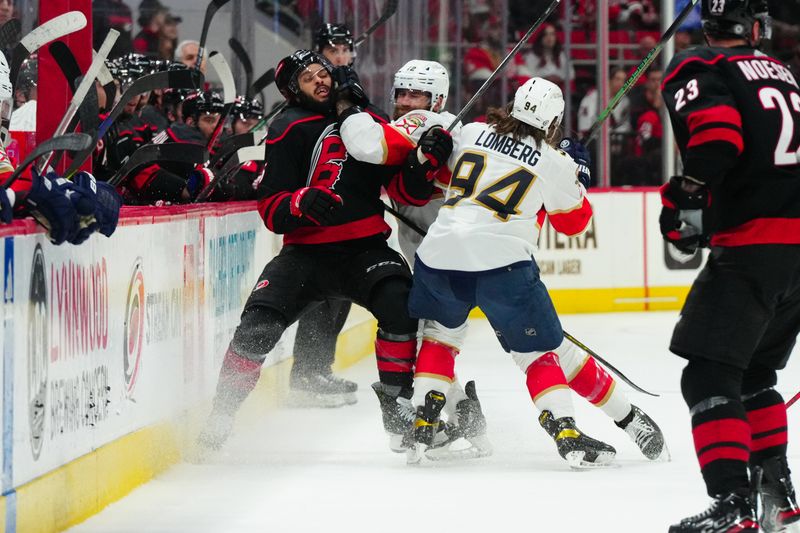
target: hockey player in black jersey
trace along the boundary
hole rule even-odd
[[[662,87],[684,166],[684,175],[671,178],[662,188],[661,230],[666,240],[688,253],[710,245],[709,260],[692,286],[671,339],[670,351],[689,360],[681,379],[681,390],[691,413],[693,438],[702,474],[713,503],[707,511],[685,519],[668,529],[672,533],[759,532],[782,532],[800,519],[787,461],[787,421],[785,401],[775,389],[778,370],[785,367],[800,328],[800,129],[800,86],[782,62],[758,51],[758,45],[770,32],[765,0],[702,0],[703,29],[709,46],[681,52],[670,63]],[[754,512],[759,499],[761,512]]]
[[[380,189],[397,189],[423,201],[429,197],[433,186],[427,179],[427,168],[422,172],[359,162],[349,156],[342,142],[332,104],[342,96],[363,107],[369,103],[359,85],[350,83],[334,88],[329,61],[312,51],[300,50],[282,60],[276,69],[276,85],[291,105],[271,124],[268,136],[268,160],[262,186],[264,193],[257,207],[268,230],[285,235],[282,251],[265,267],[246,304],[240,322],[223,361],[211,416],[199,439],[200,444],[214,449],[222,445],[230,431],[236,410],[257,383],[263,361],[287,327],[312,306],[326,299],[341,299],[356,302],[368,309],[379,321],[375,347],[380,381],[389,386],[411,389],[416,351],[417,322],[408,316],[407,301],[411,278],[409,269],[401,255],[386,245],[389,228],[384,220]],[[375,120],[387,120],[377,114]]]

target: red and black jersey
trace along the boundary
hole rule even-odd
[[[754,244],[800,244],[800,169],[797,152],[800,147],[800,87],[787,66],[780,61],[749,47],[720,48],[703,47],[685,51],[675,56],[665,74],[662,89],[684,165],[684,174],[701,180],[710,185],[715,210],[716,230],[712,239],[712,245],[735,246]]]
[[[323,114],[290,105],[271,125],[268,133],[266,170],[260,185],[259,211],[267,227],[273,232],[284,234],[284,244],[318,244],[354,240],[377,235],[388,236],[390,230],[383,217],[384,205],[380,198],[382,189],[402,189],[405,193],[426,201],[430,195],[430,183],[415,175],[404,175],[397,166],[383,166],[358,161],[349,155],[341,138],[336,116],[332,113]],[[337,210],[334,224],[327,226],[319,226],[304,218],[291,215],[290,200],[293,192],[307,186],[321,186],[329,188],[342,197],[343,205]],[[388,117],[382,112],[372,109],[370,114],[377,120],[388,122]]]

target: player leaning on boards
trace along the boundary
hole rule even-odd
[[[367,308],[379,321],[375,347],[380,381],[386,385],[411,388],[416,350],[417,321],[408,316],[407,302],[412,274],[401,255],[386,244],[389,228],[383,218],[381,188],[404,190],[404,194],[424,203],[430,195],[431,184],[415,173],[406,174],[405,169],[365,164],[349,157],[339,136],[337,116],[332,107],[341,90],[333,87],[329,62],[317,53],[300,49],[280,62],[276,70],[276,85],[290,105],[270,125],[268,157],[258,210],[269,230],[284,235],[284,246],[278,255],[267,264],[249,298],[222,365],[211,416],[198,441],[207,448],[219,448],[227,438],[237,409],[257,383],[263,361],[285,330],[310,306],[328,297],[352,300]],[[364,93],[352,100],[367,105]],[[392,185],[398,179],[403,185]]]
[[[341,130],[343,140],[352,156],[369,162],[384,163],[404,160],[422,138],[424,133],[438,126],[447,128],[455,116],[444,111],[449,85],[448,73],[442,65],[433,61],[412,60],[398,70],[395,75],[393,88],[394,108],[393,122],[389,124],[376,124],[363,114],[352,114],[343,121]],[[554,351],[555,359],[563,369],[570,387],[608,415],[625,431],[650,460],[666,456],[663,436],[658,427],[641,409],[632,405],[615,381],[591,356],[571,343],[564,343]],[[424,336],[420,353],[431,351],[446,359],[457,357],[466,333],[466,322],[461,326],[449,329],[429,324]],[[436,218],[437,213],[444,201],[441,189],[437,188],[430,202],[422,207],[396,206],[397,211],[426,231]],[[449,422],[465,397],[454,376],[436,375],[438,389],[447,388],[445,409]],[[472,444],[481,452],[487,444],[485,437],[485,423],[476,397],[464,405],[480,417],[461,416],[467,420],[481,420],[480,424],[466,423],[466,436],[476,441]],[[423,237],[400,221],[398,235],[401,248],[411,262]],[[450,180],[449,170],[444,166],[436,176],[437,186],[443,189]],[[421,382],[436,374],[417,369]],[[437,448],[426,452],[426,457],[435,458],[441,453]],[[458,137],[460,125],[454,128],[454,136]],[[569,141],[570,150],[577,148],[576,143]],[[448,388],[447,384],[452,378],[454,384]]]
[[[775,389],[778,370],[785,367],[800,329],[800,166],[797,159],[800,130],[793,125],[800,119],[800,88],[785,64],[757,50],[761,40],[769,37],[767,2],[762,0],[702,0],[703,29],[709,46],[684,51],[673,59],[664,77],[663,92],[684,164],[684,175],[672,177],[662,188],[661,230],[665,238],[687,253],[707,245],[712,249],[707,263],[694,282],[673,333],[669,350],[689,360],[681,379],[681,391],[690,410],[695,447],[707,491],[713,499],[710,509],[670,527],[670,533],[758,532],[776,532],[800,525],[800,517],[786,456],[788,433],[785,401]],[[760,497],[761,509],[758,518],[754,508]]]

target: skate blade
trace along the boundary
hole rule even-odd
[[[403,435],[401,434],[386,433],[389,435],[389,444],[390,450],[394,453],[405,453],[410,449],[403,442]]]
[[[415,443],[412,447],[407,449],[406,456],[406,463],[409,465],[418,465],[422,463],[425,458],[425,452],[427,448],[426,444],[419,443]]]
[[[584,460],[586,451],[573,451],[566,454],[565,458],[571,469],[580,470],[606,468],[612,466],[615,458],[615,453],[611,452],[598,452],[595,461],[588,461]]]
[[[653,459],[649,459],[650,461],[655,462],[671,462],[671,454],[666,444],[665,444],[661,452],[658,456]]]
[[[493,452],[492,446],[485,434],[477,437],[473,437],[469,439],[459,438],[440,447],[430,448],[425,452],[426,457],[432,461],[455,461],[486,457],[491,456]],[[467,446],[460,449],[458,445],[464,445],[465,442]]]
[[[331,394],[320,394],[307,391],[297,390],[290,390],[284,402],[284,407],[293,408],[336,408],[348,405],[355,404],[357,400],[355,393]]]

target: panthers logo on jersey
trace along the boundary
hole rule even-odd
[[[416,130],[425,126],[427,118],[424,114],[410,114],[405,116],[395,124],[396,128],[400,129],[408,135],[412,136]]]

